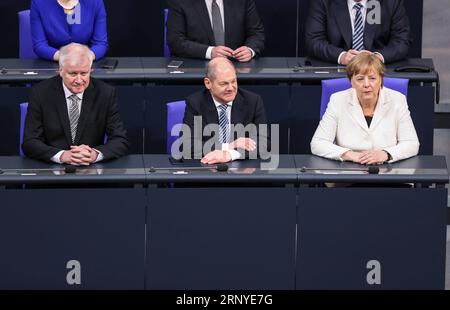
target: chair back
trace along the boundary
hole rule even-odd
[[[31,33],[30,22],[30,10],[18,11],[19,27],[19,59],[35,59],[39,57],[34,53]]]
[[[181,126],[180,126],[183,122],[184,113],[186,104],[184,100],[180,101],[171,102],[167,103],[167,141],[166,150],[167,154],[171,154],[171,148],[174,141],[178,139]],[[174,127],[174,133],[171,132]]]
[[[337,78],[339,79],[322,80],[322,90],[320,110],[320,117],[321,119],[326,110],[329,101],[332,94],[341,91],[351,88],[351,84],[348,78]],[[407,96],[408,90],[409,79],[397,78],[384,77],[384,86],[391,89],[398,91]]]
[[[24,155],[22,148],[24,132],[25,120],[27,115],[28,103],[29,102],[25,102],[20,104],[20,138],[19,151],[19,155],[23,157]]]
[[[164,47],[163,56],[166,57],[170,57],[170,51],[167,42],[167,21],[168,9],[164,9]]]

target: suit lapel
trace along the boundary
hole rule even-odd
[[[370,13],[368,10],[366,14],[366,19],[364,29],[364,48],[367,50],[372,50],[373,43],[376,31],[376,30],[378,26],[376,23],[369,24],[368,21],[367,17],[367,13]],[[383,14],[380,15],[383,16]]]
[[[234,24],[232,18],[233,11],[232,7],[232,3],[229,1],[224,1],[226,0],[223,1],[224,11],[224,20],[225,40],[225,46],[231,46],[231,37],[234,32],[233,28],[232,28]]]
[[[218,114],[217,109],[214,102],[211,94],[209,90],[205,90],[205,94],[206,98],[205,103],[205,110],[206,112],[204,116],[206,120],[203,120],[203,126],[210,124],[218,124],[219,122]]]
[[[245,126],[244,122],[245,108],[245,104],[243,99],[241,95],[238,93],[234,101],[233,102],[231,112],[231,121],[230,119],[231,124],[241,124]]]
[[[363,129],[367,132],[369,131],[366,120],[365,120],[362,109],[360,105],[357,97],[356,92],[353,88],[352,90],[350,100],[348,106],[348,111],[352,119]]]
[[[87,119],[91,113],[91,109],[95,95],[95,88],[91,79],[90,83],[88,87],[85,91],[83,95],[83,98],[81,108],[80,115],[77,127],[77,131],[74,144],[78,145],[81,138],[86,125]]]
[[[348,48],[351,48],[352,44],[352,32],[351,21],[348,9],[347,0],[334,0],[332,2],[330,10],[334,16],[336,22]]]
[[[70,123],[68,113],[67,102],[62,84],[63,83],[61,78],[57,78],[54,85],[55,95],[55,101],[57,110],[60,120],[61,125],[63,129],[66,140],[69,146],[72,145],[70,127]]]
[[[199,19],[202,23],[208,37],[209,43],[209,44],[214,45],[215,45],[215,40],[213,31],[210,20],[208,11],[204,0],[198,0],[194,2],[195,6],[196,11],[197,9]]]
[[[390,108],[391,107],[389,98],[386,93],[382,88],[380,91],[378,102],[374,112],[374,114],[370,128],[371,131],[375,130],[375,129],[382,119],[384,119]]]

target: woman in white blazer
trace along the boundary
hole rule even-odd
[[[331,96],[325,113],[316,130],[311,142],[311,152],[316,155],[336,160],[351,161],[362,164],[380,164],[387,161],[393,162],[417,155],[419,148],[419,141],[410,114],[405,96],[399,92],[383,87],[384,65],[374,54],[364,52],[356,55],[347,66],[346,71],[352,85],[350,89],[336,93]]]

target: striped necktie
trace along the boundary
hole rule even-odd
[[[222,19],[220,9],[216,1],[217,0],[213,0],[211,8],[212,22],[215,41],[215,45],[217,46],[221,46],[225,45],[225,36],[224,32]]]
[[[356,3],[353,7],[356,11],[354,26],[354,31],[353,35],[352,48],[358,51],[363,50],[364,50],[364,26],[363,22],[362,13],[361,11],[363,7],[361,3]]]
[[[219,121],[220,133],[219,131],[220,137],[220,142],[223,143],[228,143],[229,141],[229,122],[227,114],[228,105],[226,104],[222,104],[218,107],[219,109]]]
[[[80,99],[77,95],[73,94],[68,98],[70,103],[69,106],[69,117],[71,133],[72,143],[76,142],[75,141],[76,136],[79,117],[79,104]]]

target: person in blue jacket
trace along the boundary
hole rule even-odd
[[[40,57],[49,60],[59,61],[59,48],[73,42],[88,45],[97,60],[104,56],[108,48],[106,20],[106,14],[103,0],[32,0],[30,14],[30,23],[34,52]]]

